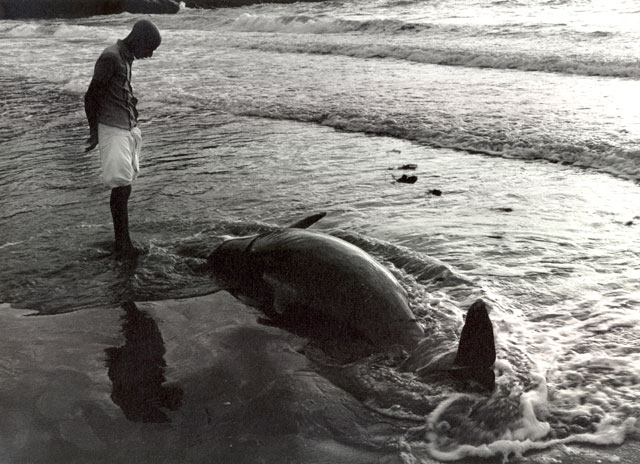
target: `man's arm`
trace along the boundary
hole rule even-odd
[[[102,55],[96,63],[92,80],[84,97],[84,105],[90,131],[90,135],[87,141],[88,146],[85,151],[89,151],[96,147],[98,143],[98,114],[100,107],[100,103],[108,87],[108,83],[115,72],[117,64],[114,57],[110,55]]]

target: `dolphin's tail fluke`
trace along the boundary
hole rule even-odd
[[[320,212],[322,213],[317,213],[300,220],[288,226],[288,228],[294,228],[305,229],[309,227],[314,224],[321,219],[326,216],[326,212]]]
[[[495,386],[495,376],[493,369],[496,357],[493,327],[488,315],[486,305],[483,300],[478,300],[469,307],[464,326],[461,333],[459,345],[453,368],[449,371],[457,377],[475,381],[491,391]]]

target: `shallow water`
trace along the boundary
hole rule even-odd
[[[561,440],[606,443],[637,437],[640,368],[638,322],[640,263],[640,195],[637,150],[640,126],[633,95],[637,94],[636,32],[627,22],[638,14],[630,3],[620,2],[606,17],[598,15],[599,2],[519,3],[520,7],[472,2],[429,4],[382,2],[352,5],[329,4],[269,5],[230,10],[183,11],[176,17],[154,17],[165,39],[152,59],[134,63],[134,85],[140,99],[144,142],[143,169],[130,200],[132,237],[148,251],[133,270],[109,258],[112,236],[107,190],[98,184],[98,151],[84,154],[85,126],[82,102],[96,56],[106,45],[125,35],[134,17],[129,15],[72,21],[0,22],[3,106],[0,111],[0,191],[5,199],[0,214],[1,302],[51,315],[136,301],[195,296],[218,288],[200,265],[223,236],[272,230],[319,210],[329,214],[314,227],[351,241],[389,266],[410,294],[412,309],[435,338],[452,344],[469,303],[479,296],[490,302],[498,346],[500,382],[514,391],[538,385],[528,399],[541,423],[549,422],[549,433],[523,448],[551,447]],[[383,380],[367,383],[376,366],[365,363],[353,381],[374,410],[387,410],[381,395]],[[448,457],[428,447],[437,442],[426,428],[404,439],[414,456]],[[401,394],[412,382],[402,377],[394,386],[401,410],[412,411]],[[408,173],[419,176],[414,185],[396,183],[393,178]],[[452,448],[454,456],[482,454],[483,450]],[[395,169],[406,163],[418,164],[414,172]],[[189,360],[206,370],[205,359]],[[523,427],[533,434],[536,423]]]

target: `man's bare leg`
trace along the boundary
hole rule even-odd
[[[110,204],[114,227],[115,241],[115,250],[117,255],[122,256],[134,255],[138,253],[130,239],[128,223],[128,200],[132,189],[131,185],[113,188],[111,191]]]

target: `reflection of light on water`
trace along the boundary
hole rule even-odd
[[[10,247],[22,243],[22,241],[18,241],[14,242],[8,242],[1,245],[0,244],[0,249],[7,248],[5,247]]]

